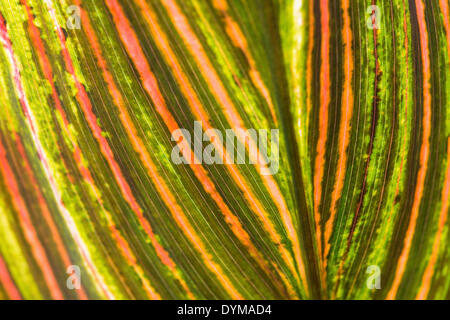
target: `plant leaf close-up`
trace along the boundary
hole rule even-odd
[[[450,299],[449,199],[450,185],[450,0],[0,0],[0,299]]]

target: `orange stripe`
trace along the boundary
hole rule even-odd
[[[76,142],[76,140],[73,136],[71,130],[69,130],[69,123],[68,121],[57,92],[53,80],[53,71],[49,60],[46,54],[44,46],[41,38],[39,29],[34,24],[34,19],[30,9],[25,0],[21,0],[22,4],[25,6],[29,20],[29,26],[31,38],[35,47],[37,48],[39,54],[38,57],[45,76],[52,88],[52,96],[58,110],[63,120],[63,127],[64,131],[69,137],[72,142],[74,150],[73,155],[81,174],[95,195],[97,200],[105,212],[105,210],[101,197],[90,172],[83,164],[81,151]],[[148,284],[146,279],[142,278],[145,287],[149,293],[150,298],[156,299],[155,295],[150,285]],[[82,300],[87,298],[83,290],[76,290]],[[135,265],[132,266],[136,269]],[[80,6],[80,3],[76,4]]]
[[[168,63],[175,72],[175,76],[181,85],[180,87],[192,106],[194,114],[201,120],[207,130],[212,128],[209,124],[210,120],[208,115],[201,106],[201,103],[186,76],[183,72],[181,67],[177,61],[176,56],[170,48],[168,41],[157,23],[155,15],[144,1],[139,1],[139,5],[141,6],[141,10],[145,13],[144,17],[146,18],[159,47],[168,59]],[[261,210],[262,206],[252,192],[245,182],[244,179],[235,166],[231,165],[228,166],[233,178],[243,191],[248,200],[249,200],[254,211],[258,213],[263,222],[276,243],[281,243],[281,241],[276,233],[275,229],[265,213]],[[221,157],[226,159],[225,163],[228,164],[232,162],[227,153],[219,142],[215,140],[213,142]]]
[[[228,5],[226,1],[227,0],[213,0],[212,3],[213,7],[217,10],[222,12],[226,12],[228,9]]]
[[[22,300],[22,298],[13,280],[10,275],[6,265],[0,254],[0,282],[6,291],[7,295],[10,300]]]
[[[68,128],[69,123],[63,108],[54,84],[52,67],[48,58],[45,52],[45,49],[41,38],[39,29],[35,25],[33,16],[30,9],[25,0],[21,0],[22,5],[25,7],[28,17],[28,24],[30,37],[34,46],[38,53],[38,59],[45,77],[50,85],[52,90],[52,97],[55,103],[56,107],[62,118],[64,126],[63,126],[65,133],[67,133],[73,142],[74,150],[75,155],[79,153],[79,149],[74,140],[71,132]],[[63,259],[66,266],[71,265],[70,259],[66,252],[61,238],[49,212],[45,202],[38,188],[36,188],[46,221],[53,233],[55,241],[58,245],[60,254]],[[25,153],[19,137],[17,135],[16,140],[23,158],[25,159]],[[88,299],[83,289],[79,290],[76,290],[81,299]],[[35,180],[31,169],[27,163],[25,163],[28,169],[26,169],[30,177],[33,181]],[[76,162],[80,165],[81,161]],[[34,186],[38,185],[35,181]],[[83,171],[81,167],[79,171]]]
[[[227,34],[232,41],[233,45],[241,49],[245,56],[249,64],[250,68],[249,72],[251,80],[264,98],[269,107],[270,112],[273,120],[276,125],[278,122],[275,110],[270,93],[263,81],[259,72],[256,67],[256,63],[248,47],[248,44],[244,35],[237,22],[231,17],[227,11],[227,5],[225,0],[221,0],[219,1],[213,1],[213,5],[216,9],[222,13],[225,25],[225,29]]]
[[[427,295],[429,291],[432,279],[434,272],[434,267],[437,260],[440,246],[441,236],[448,218],[449,199],[450,193],[450,138],[448,138],[447,143],[447,163],[446,176],[442,193],[442,204],[438,226],[438,230],[436,234],[434,239],[432,252],[428,263],[422,278],[422,284],[416,298],[421,300],[426,299]]]
[[[206,130],[213,129],[209,124],[210,120],[208,115],[203,108],[196,94],[178,62],[174,53],[170,48],[168,41],[157,23],[155,15],[144,1],[138,1],[142,11],[144,12],[144,16],[147,20],[156,41],[160,49],[168,59],[168,63],[175,72],[175,76],[179,82],[184,93],[193,108],[194,113],[204,124]],[[274,227],[263,210],[261,210],[262,206],[246,184],[244,179],[234,165],[228,165],[232,162],[227,153],[218,140],[211,141],[222,158],[226,158],[225,162],[234,180],[242,189],[246,197],[250,202],[253,209],[259,216],[276,243],[281,243],[281,240],[277,234]],[[269,180],[270,184],[269,190],[274,190],[277,188],[273,180]],[[295,274],[295,267],[291,264],[289,257],[288,263]],[[298,240],[294,244],[294,248],[298,248]],[[291,222],[291,228],[287,230],[291,233],[293,229]],[[284,255],[288,257],[289,254],[283,250]],[[286,206],[283,211],[287,211]],[[299,254],[299,249],[295,252]]]
[[[131,265],[135,271],[140,277],[143,284],[143,287],[149,298],[155,300],[160,300],[161,298],[160,296],[150,284],[146,278],[141,268],[137,263],[136,257],[134,255],[127,241],[122,237],[120,233],[117,229],[114,223],[110,214],[106,211],[106,215],[108,222],[109,228],[111,232],[114,239],[118,245],[119,249],[126,258],[129,265]]]
[[[22,197],[13,172],[9,165],[4,148],[0,141],[0,170],[3,171],[5,181],[8,187],[9,192],[12,196],[13,204],[19,214],[19,220],[24,232],[25,237],[29,243],[37,263],[41,268],[44,277],[49,287],[53,299],[63,299],[63,297],[44,249],[41,244],[34,228],[25,203]],[[7,33],[6,24],[2,16],[0,14],[0,39],[6,51],[10,63],[13,70],[13,78],[22,108],[28,119],[34,135],[35,133],[33,124],[30,120],[29,108],[23,88],[20,73],[14,55],[11,43]]]
[[[309,118],[311,112],[312,104],[312,90],[313,76],[312,74],[314,70],[313,65],[313,51],[315,42],[314,41],[314,35],[315,31],[314,26],[315,21],[314,18],[314,4],[315,3],[311,2],[307,5],[309,6],[308,27],[308,49],[307,54],[306,77],[307,84],[306,87],[306,124],[305,126],[308,131],[310,119]],[[320,221],[320,214],[318,209],[320,202],[314,205],[315,236],[317,243],[317,248],[320,262],[318,266],[320,270],[320,278],[323,288],[327,287],[326,286],[326,275],[323,269],[323,264],[322,241]],[[320,200],[320,196],[317,198]]]
[[[117,246],[120,250],[130,266],[132,266],[135,271],[139,276],[143,284],[144,289],[150,299],[156,300],[161,298],[156,292],[150,284],[146,278],[140,266],[136,263],[136,259],[131,251],[128,243],[120,234],[115,225],[109,212],[105,208],[102,201],[101,196],[93,180],[89,170],[86,169],[81,171],[83,177],[87,182],[98,201],[106,216],[110,230],[111,230],[112,236]],[[81,162],[81,158],[77,158],[80,160],[77,160]]]
[[[128,242],[121,236],[114,223],[109,212],[105,208],[99,191],[98,190],[88,169],[80,166],[80,171],[83,177],[87,182],[104,212],[108,221],[108,224],[112,234],[112,236],[123,255],[126,259],[129,265],[131,265],[135,271],[139,276],[143,284],[144,289],[150,299],[156,300],[161,298],[156,292],[150,284],[146,278],[141,268],[136,262],[136,260],[131,250],[130,250]],[[76,152],[75,157],[80,164],[82,161],[80,152]]]
[[[39,266],[46,283],[47,284],[53,299],[62,300],[64,297],[60,289],[47,255],[33,226],[33,223],[22,195],[13,172],[8,162],[3,144],[0,141],[0,171],[3,172],[3,177],[7,187],[8,193],[10,194],[13,205],[17,211],[20,223],[26,239],[31,248],[35,261]]]
[[[344,0],[342,4],[343,12],[343,21],[344,23],[342,33],[343,43],[345,47],[344,52],[345,59],[344,70],[344,88],[341,102],[342,106],[339,136],[339,150],[338,171],[332,195],[330,211],[330,217],[325,226],[324,239],[325,246],[324,255],[325,260],[330,250],[330,240],[334,225],[336,214],[336,205],[341,196],[345,176],[347,157],[346,151],[350,140],[350,126],[353,110],[353,93],[352,89],[353,65],[352,37],[349,13],[349,0]],[[343,259],[339,266],[337,274],[338,278],[342,275],[345,258]],[[336,290],[334,290],[331,298],[335,300]],[[326,267],[328,261],[326,259],[324,262]],[[337,288],[339,279],[335,286]],[[326,268],[324,268],[324,273],[326,273]]]
[[[153,166],[151,159],[142,141],[139,137],[136,129],[130,117],[124,104],[123,98],[114,81],[113,77],[107,67],[107,63],[103,57],[98,39],[92,26],[89,17],[83,9],[81,11],[81,15],[84,25],[84,30],[94,52],[95,56],[102,71],[109,90],[120,112],[120,118],[123,125],[135,150],[140,156],[147,170],[149,170],[149,166]],[[170,269],[187,293],[190,299],[194,299],[193,293],[191,292],[186,283],[177,270]],[[136,267],[135,258],[129,260],[134,267]],[[120,242],[128,247],[128,245],[122,237]],[[75,2],[76,6],[81,4],[81,0],[76,0]],[[111,224],[112,231],[116,230],[114,225]],[[116,234],[115,238],[119,240],[120,234]],[[151,288],[150,284],[146,284],[147,288]],[[124,250],[125,253],[130,250]]]
[[[81,174],[89,183],[89,185],[93,185],[93,179],[88,169],[83,166],[82,161],[82,156],[81,151],[71,130],[69,128],[69,123],[54,83],[53,72],[52,67],[46,52],[39,30],[35,25],[33,15],[25,0],[20,0],[26,9],[29,21],[29,31],[32,42],[37,51],[41,68],[52,90],[52,97],[56,107],[63,121],[63,127],[64,133],[68,135],[74,149],[73,153],[75,161],[77,164]]]
[[[329,13],[328,0],[321,0],[320,4],[321,20],[322,29],[321,30],[322,35],[321,42],[321,61],[320,74],[321,90],[320,98],[319,121],[319,129],[318,127],[319,136],[317,144],[317,154],[315,159],[314,172],[314,215],[317,228],[317,237],[319,240],[318,244],[323,260],[326,258],[323,256],[321,239],[322,237],[322,233],[320,225],[321,215],[319,208],[322,196],[322,183],[324,172],[326,146],[328,126],[328,109],[330,101],[330,75],[329,52],[329,42],[330,38],[329,21]]]
[[[349,13],[349,0],[343,0],[343,18],[344,24],[342,33],[345,49],[344,53],[345,57],[344,72],[344,89],[342,99],[342,104],[341,119],[339,137],[339,150],[338,171],[336,180],[332,194],[332,198],[330,210],[331,212],[330,217],[326,224],[325,231],[325,247],[324,258],[328,255],[330,249],[330,245],[329,241],[332,233],[336,212],[336,205],[338,200],[340,199],[345,177],[347,157],[347,149],[350,139],[351,122],[353,110],[353,93],[352,89],[353,65],[352,37]]]
[[[120,36],[137,68],[144,82],[144,87],[147,91],[154,102],[158,111],[161,115],[169,128],[173,128],[174,130],[178,127],[176,122],[170,114],[157,84],[156,79],[150,69],[141,48],[138,43],[136,36],[122,10],[116,0],[107,0],[106,3],[112,15],[118,29]],[[216,275],[229,294],[235,299],[242,299],[242,297],[233,286],[229,279],[223,272],[219,265],[213,262],[212,258],[208,253],[202,242],[188,221],[182,210],[178,205],[174,197],[170,192],[163,179],[160,178],[152,162],[147,162],[148,168],[151,172],[151,176],[155,179],[155,185],[164,201],[183,231],[194,245],[201,255],[209,269]]]
[[[4,20],[0,14],[0,37],[8,55],[9,60],[13,69],[13,75],[16,86],[17,87],[19,100],[24,114],[27,120],[30,131],[39,156],[42,162],[45,173],[58,206],[66,222],[72,236],[76,242],[82,256],[106,297],[110,298],[114,297],[105,284],[103,278],[98,272],[93,263],[88,250],[76,227],[73,219],[62,201],[62,197],[56,185],[53,175],[51,171],[42,145],[36,131],[36,121],[30,107],[21,82],[21,76],[14,55],[11,43],[8,37]],[[54,12],[51,11],[55,20]]]
[[[428,44],[428,36],[425,18],[425,9],[422,0],[415,0],[417,11],[420,34],[420,41],[423,66],[424,113],[422,121],[423,131],[422,143],[420,153],[420,166],[418,174],[410,220],[404,242],[404,246],[399,259],[392,287],[387,295],[387,299],[394,299],[396,295],[407,264],[419,212],[424,186],[428,163],[429,151],[429,140],[431,132],[431,110],[430,73],[430,64]]]
[[[212,92],[215,96],[217,100],[222,102],[225,107],[228,121],[236,128],[244,128],[242,120],[233,105],[221,82],[204,51],[199,41],[181,11],[174,1],[163,1],[163,4],[169,12],[175,26],[186,43],[188,48],[196,60],[203,74],[211,86]],[[271,175],[263,175],[269,171],[258,159],[263,159],[252,139],[248,139],[248,143],[245,143],[245,138],[239,130],[236,133],[242,143],[250,150],[258,150],[258,155],[253,155],[250,151],[250,157],[263,174],[262,179],[267,189],[271,191],[270,195],[273,199],[281,215],[282,220],[285,225],[293,247],[295,258],[299,265],[299,270],[305,286],[307,287],[305,271],[301,256],[298,238],[289,213],[283,197],[275,181]],[[168,62],[175,71],[175,75],[180,83],[181,87],[193,108],[193,113],[205,123],[205,129],[211,129],[209,122],[209,118],[198,98],[181,69],[162,31],[160,30],[154,14],[143,0],[138,0],[138,2],[144,12],[150,28],[155,35],[154,39],[168,58]],[[246,197],[250,200],[253,208],[257,210],[267,227],[274,229],[270,222],[256,198],[245,183],[243,177],[233,165],[226,165],[235,180],[245,193]],[[220,152],[222,156],[228,158],[229,156],[221,144],[216,141],[215,144],[216,150]],[[232,161],[225,161],[228,164]]]
[[[161,261],[170,268],[174,268],[175,264],[167,252],[158,241],[149,223],[145,218],[142,210],[133,195],[131,189],[122,173],[121,169],[115,160],[114,155],[106,139],[102,134],[102,130],[97,123],[97,118],[92,109],[92,105],[83,85],[79,81],[75,73],[73,63],[65,43],[65,37],[63,32],[55,19],[54,20],[57,33],[61,43],[63,57],[68,72],[72,75],[77,91],[77,99],[85,115],[87,121],[93,133],[93,134],[100,146],[102,153],[108,162],[116,181],[118,184],[125,199],[136,214],[140,223],[149,237]]]
[[[52,238],[56,245],[57,251],[63,262],[66,268],[72,265],[70,257],[66,249],[63,241],[59,233],[56,225],[50,212],[45,199],[42,194],[40,190],[38,181],[36,181],[29,163],[22,143],[19,136],[16,133],[16,146],[19,153],[23,162],[25,172],[29,178],[32,186],[34,187],[37,197],[38,202],[41,209],[41,213],[50,230]],[[76,290],[77,295],[84,300],[88,298],[83,288],[81,288]]]

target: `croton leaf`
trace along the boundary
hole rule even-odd
[[[450,2],[446,0],[338,0],[0,0],[0,299],[450,299],[449,201],[450,181]]]

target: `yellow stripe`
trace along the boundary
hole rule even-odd
[[[423,130],[422,143],[420,153],[420,166],[418,174],[410,220],[404,242],[404,246],[398,262],[392,287],[388,293],[387,299],[394,299],[396,295],[407,264],[419,212],[424,186],[428,163],[429,151],[429,140],[431,132],[431,95],[429,82],[431,77],[430,70],[430,62],[428,44],[428,36],[425,18],[425,12],[424,3],[420,0],[415,0],[416,4],[420,34],[420,40],[423,68],[424,112],[422,120]]]
[[[186,46],[193,56],[197,63],[203,75],[210,85],[210,88],[218,101],[220,101],[225,108],[227,119],[235,128],[244,128],[243,121],[235,109],[227,93],[204,51],[198,39],[189,25],[185,17],[174,1],[170,0],[164,0],[163,3],[180,35],[185,42]],[[188,80],[184,76],[173,52],[170,48],[167,40],[159,26],[155,16],[144,0],[137,0],[141,8],[145,13],[144,17],[147,21],[155,40],[162,51],[167,54],[168,62],[175,71],[175,75],[190,102],[194,112],[205,124],[205,128],[209,130],[209,118],[191,87]],[[262,179],[266,187],[274,201],[280,213],[293,247],[295,258],[299,265],[299,271],[305,287],[307,287],[305,268],[301,256],[299,242],[291,217],[277,184],[271,175],[263,175]],[[254,155],[250,152],[253,163],[257,163],[260,171],[265,172],[269,170],[263,165],[257,160],[263,158],[254,144],[253,139],[248,139],[248,145],[245,138],[241,132],[237,130],[237,135],[243,144],[249,149],[258,151],[258,155]],[[243,178],[232,165],[226,165],[236,182],[239,181],[239,185],[243,187]],[[245,187],[246,196],[250,198],[251,202],[256,203],[259,208],[260,204],[251,192],[249,188]],[[228,156],[221,145],[217,144],[216,150],[220,151],[224,157]],[[263,213],[263,220],[270,224],[269,220],[265,217],[266,213]]]

